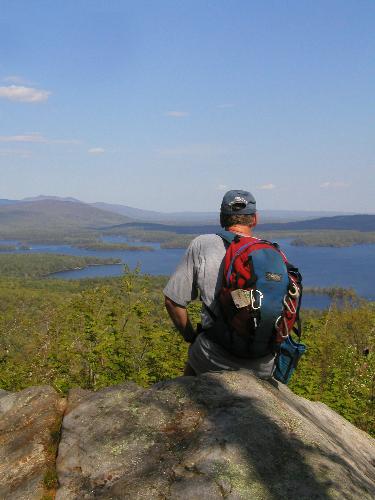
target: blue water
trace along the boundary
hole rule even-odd
[[[361,296],[371,300],[375,300],[375,245],[360,245],[344,248],[314,247],[296,247],[291,245],[289,240],[278,240],[290,262],[299,267],[303,275],[304,287],[328,287],[337,286],[354,289]],[[118,258],[132,268],[140,265],[142,272],[153,275],[168,275],[172,273],[184,253],[184,249],[161,249],[159,243],[140,243],[146,245],[153,247],[155,251],[117,251],[87,250],[75,248],[68,245],[31,245],[31,250],[17,250],[16,253],[57,253],[82,256],[89,256]],[[55,273],[55,277],[61,279],[75,279],[114,276],[122,275],[124,265],[105,265],[89,267],[85,269]],[[304,307],[312,307],[323,308],[329,305],[330,300],[327,296],[305,294],[303,302]],[[124,237],[111,237],[104,240],[114,242],[124,242],[135,245],[141,244],[127,241]],[[14,241],[0,241],[0,243],[16,244]]]

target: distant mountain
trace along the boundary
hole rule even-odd
[[[356,215],[345,215],[330,217],[319,218],[310,220],[292,222],[259,224],[258,229],[264,231],[286,230],[290,231],[299,230],[353,230],[366,232],[375,231],[375,215],[369,214],[358,214]]]
[[[24,204],[22,211],[26,220],[33,219],[32,227],[41,225],[59,227],[68,225],[72,227],[105,227],[135,221],[144,224],[157,224],[166,225],[165,229],[159,227],[152,227],[148,229],[173,231],[172,226],[180,233],[190,234],[201,233],[210,228],[217,228],[219,224],[219,212],[161,212],[136,208],[125,205],[100,202],[89,204],[71,197],[62,197],[47,195],[40,195],[19,200],[0,199],[0,208],[20,207]],[[321,229],[350,229],[366,231],[372,231],[371,217],[375,217],[374,215],[345,214],[336,212],[317,211],[281,210],[259,210],[260,220],[258,230],[298,230]],[[4,226],[6,218],[0,213],[0,229]],[[23,223],[18,212],[16,225]],[[366,222],[364,217],[371,218]]]
[[[319,230],[342,230],[369,231],[375,231],[375,215],[352,215],[348,216],[339,216],[314,219],[302,221],[278,223],[260,223],[257,227],[257,232],[272,231]],[[220,228],[219,223],[213,224],[192,224],[188,225],[164,224],[148,222],[135,221],[106,228],[113,232],[113,229],[117,229],[133,227],[149,231],[164,231],[173,232],[179,234],[194,234],[215,233]]]
[[[191,222],[199,223],[218,222],[219,217],[217,212],[161,212],[141,209],[119,204],[111,204],[102,202],[91,203],[92,206],[110,211],[144,222],[167,223],[193,223]]]
[[[106,202],[98,202],[89,204],[92,206],[100,209],[109,211],[135,219],[142,220],[159,220],[167,215],[156,211],[146,210],[130,207],[125,205],[105,203]]]
[[[85,203],[77,202],[45,199],[38,201],[22,201],[13,204],[0,206],[0,239],[15,237],[26,237],[38,235],[64,235],[73,233],[78,234],[82,232],[95,229],[99,227],[104,227],[127,222],[131,219],[126,217],[93,207]]]
[[[139,221],[137,222],[128,222],[124,224],[117,225],[105,228],[114,234],[114,230],[118,230],[131,228],[142,229],[146,231],[160,231],[173,232],[179,234],[204,234],[213,233],[217,232],[220,228],[219,223],[215,224],[203,224],[188,225],[164,224],[148,222],[143,222]]]
[[[342,215],[355,215],[351,212],[320,211],[289,210],[259,210],[260,220],[261,223],[269,223],[290,222],[302,220],[306,220],[319,218],[326,217],[332,217]]]
[[[119,204],[111,204],[103,202],[97,202],[90,205],[120,214],[144,222],[187,224],[191,223],[198,224],[219,224],[219,212],[194,212],[190,211],[182,212],[161,212],[141,209]],[[282,222],[303,220],[327,216],[343,215],[343,212],[313,211],[279,210],[260,210],[260,220],[266,222]]]
[[[45,195],[38,195],[40,196],[23,198],[23,199],[18,201],[28,202],[41,201],[47,200],[64,201],[74,202],[79,203],[84,203],[79,200],[75,198],[69,197],[64,197]]]

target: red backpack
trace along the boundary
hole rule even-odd
[[[217,328],[216,340],[232,353],[241,357],[260,357],[276,351],[279,344],[288,337],[289,333],[294,329],[300,337],[300,330],[299,311],[302,293],[302,278],[298,270],[289,263],[277,244],[251,237],[241,237],[226,230],[218,233],[229,245],[226,251],[222,286],[218,297],[221,308],[221,314],[227,328]]]

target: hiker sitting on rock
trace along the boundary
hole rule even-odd
[[[191,343],[184,375],[191,375],[224,370],[250,369],[261,378],[271,378],[274,367],[275,347],[285,338],[295,322],[300,292],[297,281],[287,271],[292,268],[277,245],[254,237],[251,233],[257,222],[256,201],[251,193],[243,190],[230,190],[223,196],[219,220],[223,230],[217,234],[207,234],[196,237],[190,244],[183,258],[164,290],[166,308],[174,324],[187,342]],[[199,297],[202,302],[201,322],[196,331],[191,324],[186,307],[190,302]]]

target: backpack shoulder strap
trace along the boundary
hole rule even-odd
[[[226,243],[229,245],[232,243],[237,235],[236,234],[229,231],[223,230],[225,229],[221,229],[216,233],[215,234],[221,237],[224,241]],[[218,318],[217,317],[209,307],[204,303],[203,302],[203,306],[205,310],[206,310],[210,317],[214,322],[216,322]],[[217,300],[219,296],[215,296],[215,300]]]
[[[237,235],[235,233],[221,229],[215,234],[219,236],[223,239],[223,240],[229,244],[231,244],[234,240]]]

